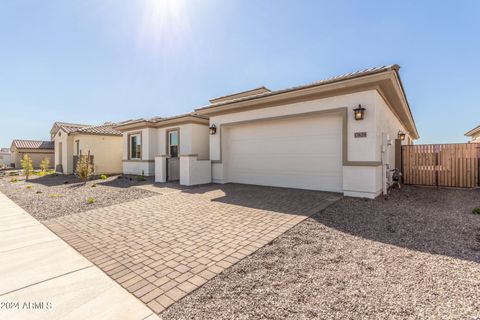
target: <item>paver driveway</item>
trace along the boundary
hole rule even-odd
[[[153,310],[158,313],[244,257],[252,253],[309,216],[319,211],[338,199],[341,195],[330,193],[232,184],[224,185],[211,185],[186,189],[160,188],[165,194],[50,220],[44,222],[49,228],[60,236]]]

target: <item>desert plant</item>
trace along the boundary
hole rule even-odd
[[[27,181],[29,177],[32,174],[33,170],[32,160],[29,156],[28,154],[25,154],[22,159],[21,161],[21,165],[23,170],[23,172],[26,178]]]
[[[480,207],[477,207],[473,209],[472,212],[474,214],[479,214],[480,216]]]
[[[49,158],[46,157],[41,161],[40,166],[40,167],[44,176],[45,172],[46,173],[50,165],[50,161]]]
[[[59,194],[51,194],[47,196],[50,198],[60,198],[64,196],[60,194]]]
[[[90,152],[89,150],[87,156],[82,156],[81,151],[77,162],[76,171],[76,176],[86,184],[86,182],[93,174],[93,165],[91,162]]]
[[[142,174],[141,176],[137,176],[136,179],[138,181],[145,181],[146,180],[144,176]]]
[[[87,199],[87,203],[89,204],[93,204],[95,201],[96,200],[92,197],[88,197]]]
[[[92,184],[91,186],[92,188],[96,187],[96,184]]]
[[[31,189],[33,187],[31,185],[27,185],[26,187],[27,189]]]
[[[105,180],[109,177],[107,175],[103,174],[102,175],[101,174],[99,178],[102,180]]]
[[[18,179],[16,178],[11,178],[10,182],[13,183],[19,182],[18,181]]]

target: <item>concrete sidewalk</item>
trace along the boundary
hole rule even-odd
[[[153,312],[95,266],[4,195],[0,194],[0,319],[117,319],[148,320],[159,319]]]

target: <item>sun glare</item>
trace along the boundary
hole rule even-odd
[[[144,10],[142,23],[139,34],[139,42],[142,47],[147,47],[156,51],[163,49],[171,49],[175,46],[180,45],[188,39],[188,20],[186,19],[185,4],[185,0],[144,0]]]

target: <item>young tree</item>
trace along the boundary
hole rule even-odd
[[[88,151],[88,155],[86,156],[82,155],[80,151],[80,154],[77,163],[76,168],[76,172],[77,177],[85,183],[92,175],[94,170],[93,169],[93,163],[91,163],[90,158],[90,151]]]
[[[32,161],[28,154],[24,154],[24,155],[21,161],[21,165],[27,181],[28,180],[31,173],[33,172],[33,168]]]
[[[50,165],[50,161],[49,158],[45,157],[41,162],[40,165],[40,169],[41,167],[42,172],[46,172],[48,169]]]

